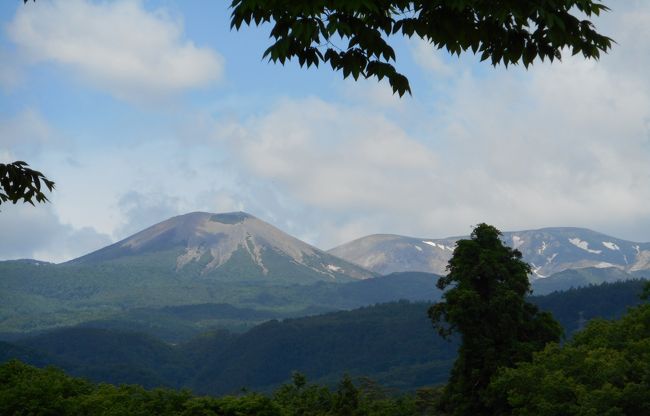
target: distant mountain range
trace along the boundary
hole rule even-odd
[[[650,269],[650,243],[637,243],[619,239],[586,229],[565,227],[503,233],[503,242],[522,252],[524,260],[530,264],[533,270],[533,278],[543,278],[568,269],[595,268],[614,268],[627,273],[634,273]],[[438,239],[418,238],[395,235],[383,235],[379,234],[364,237],[334,248],[329,253],[379,274],[385,274],[403,271],[415,271],[444,274],[447,263],[452,256],[456,241],[464,237],[457,237]]]
[[[292,317],[401,299],[433,301],[441,295],[434,285],[439,274],[443,274],[458,238],[432,239],[385,235],[368,236],[325,252],[285,233],[269,224],[243,212],[217,214],[197,212],[173,217],[114,244],[65,263],[55,264],[32,260],[0,261],[0,337],[11,338],[14,334],[89,323],[108,328],[145,330],[170,340],[185,338],[205,329],[216,328],[245,329],[266,319]],[[537,294],[590,284],[628,279],[650,269],[650,244],[633,243],[579,228],[549,228],[539,230],[503,233],[504,241],[521,251],[534,270],[533,288]],[[178,315],[184,306],[193,313]],[[200,305],[222,305],[209,307],[200,310]],[[378,278],[397,271],[401,274]]]

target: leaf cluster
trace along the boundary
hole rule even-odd
[[[321,62],[330,64],[333,70],[343,72],[343,77],[387,79],[394,92],[400,95],[411,92],[408,79],[395,68],[396,55],[389,38],[394,35],[413,36],[423,39],[436,47],[457,55],[468,50],[495,65],[523,64],[526,68],[537,59],[561,60],[561,51],[567,47],[573,55],[582,53],[585,58],[599,58],[601,52],[607,52],[611,47],[612,39],[598,33],[590,19],[609,9],[598,0],[433,0],[426,1],[380,0],[232,0],[231,28],[239,29],[244,25],[272,23],[270,34],[273,43],[262,55],[271,61],[283,63],[296,57],[301,66],[318,66]]]
[[[17,161],[9,164],[0,164],[0,205],[7,202],[11,202],[15,204],[21,200],[34,206],[34,201],[40,203],[48,201],[47,196],[43,193],[42,188],[47,188],[50,192],[54,189],[55,183],[44,176],[41,172],[30,169],[25,161]]]
[[[489,393],[494,397],[503,396],[509,403],[512,411],[506,414],[546,416],[555,415],[604,415],[617,416],[650,414],[650,305],[646,304],[632,309],[622,319],[614,321],[594,320],[571,341],[562,347],[554,343],[534,355],[532,362],[518,364],[516,368],[504,369],[494,378]]]

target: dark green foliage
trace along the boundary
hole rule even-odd
[[[573,288],[586,287],[592,285],[598,285],[602,283],[622,281],[634,279],[636,275],[633,275],[614,267],[604,268],[593,268],[570,269],[565,270],[545,278],[537,279],[532,282],[533,295],[545,295],[557,291],[564,291]]]
[[[264,324],[244,334],[221,331],[206,333],[191,340],[171,347],[150,337],[121,331],[88,329],[60,330],[26,340],[0,344],[0,361],[16,358],[38,366],[54,364],[73,374],[99,381],[119,383],[142,383],[148,386],[191,387],[197,391],[214,394],[236,392],[243,387],[267,391],[288,379],[293,371],[300,371],[322,384],[334,387],[345,371],[353,376],[368,375],[382,385],[401,391],[412,391],[417,388],[447,381],[458,345],[445,342],[432,331],[425,315],[428,304],[413,304],[401,302],[370,307],[352,311]],[[637,305],[644,281],[627,281],[573,290],[529,299],[543,310],[550,311],[565,326],[568,336],[594,317],[619,318],[627,307]],[[169,308],[171,313],[200,318],[225,308],[218,305],[199,305],[195,307]],[[421,398],[423,407],[431,407],[432,397],[441,393],[437,390]],[[169,315],[159,314],[173,327]]]
[[[129,383],[142,385],[146,387],[166,386],[171,387],[182,387],[182,381],[187,380],[190,364],[179,351],[158,340],[143,334],[92,328],[68,328],[16,342],[16,344],[44,354],[49,358],[49,363],[63,368],[71,374],[85,377],[94,381],[113,383]]]
[[[379,378],[388,385],[406,389],[427,384],[445,381],[451,361],[454,357],[456,345],[445,342],[430,331],[425,312],[428,305],[400,302],[313,317],[269,322],[259,326],[235,338],[225,347],[220,336],[214,340],[221,345],[202,361],[201,369],[191,384],[199,392],[214,394],[231,393],[244,386],[260,389],[267,389],[286,381],[293,371],[299,371],[311,378],[329,384],[333,383],[346,371],[354,376],[365,375]],[[202,349],[209,350],[210,338],[205,338],[201,343],[208,344]],[[200,348],[195,343],[193,348]]]
[[[15,359],[41,367],[45,366],[48,364],[52,364],[51,359],[41,352],[27,347],[0,341],[0,363],[1,363]]]
[[[641,302],[639,297],[648,281],[635,279],[627,281],[607,283],[559,292],[555,292],[548,295],[531,297],[529,301],[537,305],[541,310],[550,311],[555,319],[563,326],[566,337],[570,338],[574,332],[583,328],[587,322],[595,318],[617,319],[624,315],[629,307],[636,306]]]
[[[146,390],[140,386],[127,385],[115,386],[107,384],[97,385],[67,376],[55,368],[37,369],[15,361],[0,365],[0,415],[93,415],[178,416],[332,416],[354,415],[359,416],[406,416],[415,414],[415,402],[412,397],[375,396],[358,387],[347,376],[342,380],[338,389],[334,391],[315,385],[307,384],[306,379],[298,374],[294,374],[294,383],[280,387],[271,397],[253,393],[237,396],[228,396],[216,398],[194,396],[187,390],[178,391],[163,389]]]
[[[40,203],[49,201],[41,189],[44,187],[51,192],[55,188],[55,183],[47,178],[40,172],[30,169],[27,163],[22,161],[16,161],[16,162],[5,164],[0,163],[0,205],[7,202],[11,202],[15,204],[20,201],[34,205],[34,201]]]
[[[572,341],[561,347],[553,343],[544,350],[535,354],[532,362],[521,363],[515,368],[505,369],[492,381],[491,396],[507,399],[513,412],[502,414],[543,416],[560,415],[627,415],[632,416],[650,414],[650,305],[646,304],[632,309],[619,321],[594,320],[588,324],[584,331],[577,333]]]
[[[243,387],[268,391],[289,379],[292,371],[300,371],[323,384],[334,386],[345,371],[353,376],[368,375],[385,385],[404,391],[421,386],[445,381],[455,354],[456,345],[447,343],[431,331],[426,316],[428,304],[400,302],[313,317],[269,322],[258,326],[243,334],[218,331],[202,335],[189,342],[171,346],[141,334],[112,330],[85,328],[64,329],[7,344],[4,359],[23,357],[30,363],[41,365],[52,364],[63,368],[72,374],[86,377],[92,380],[116,383],[137,383],[147,386],[190,387],[200,393],[219,394],[236,393]],[[23,354],[27,350],[44,358],[32,361],[32,356]]]
[[[536,59],[561,59],[561,49],[568,48],[573,55],[580,53],[586,58],[596,58],[610,49],[613,40],[596,32],[591,21],[584,19],[596,16],[609,9],[598,0],[560,0],[556,1],[536,0],[518,1],[450,0],[423,1],[381,0],[323,0],[307,1],[285,0],[232,0],[231,27],[238,29],[243,25],[270,22],[273,26],[269,34],[274,43],[263,53],[270,61],[283,63],[296,57],[301,66],[317,66],[322,62],[330,64],[334,71],[342,70],[344,77],[387,79],[393,90],[401,96],[410,90],[408,79],[391,64],[396,58],[394,50],[389,42],[392,35],[422,38],[436,47],[457,55],[468,50],[480,55],[481,60],[489,59],[494,66],[500,63],[505,65],[522,63],[526,68]]]
[[[448,275],[439,279],[438,286],[441,290],[448,289],[443,296],[443,301],[432,306],[429,310],[429,315],[441,336],[446,337],[454,333],[461,334],[461,344],[440,406],[452,415],[492,415],[503,403],[492,403],[486,395],[486,390],[492,377],[500,367],[511,367],[517,362],[529,360],[533,352],[541,349],[549,342],[559,340],[562,331],[560,326],[549,313],[539,312],[536,306],[527,302],[525,298],[530,292],[529,280],[530,268],[521,258],[521,253],[503,244],[500,238],[501,234],[497,229],[486,224],[479,224],[473,231],[470,239],[458,241],[448,267]]]
[[[92,391],[92,385],[82,380],[68,377],[60,370],[53,368],[48,368],[41,370],[24,365],[17,361],[11,361],[0,366],[0,415],[57,415],[74,414],[76,407],[75,398],[88,394]]]

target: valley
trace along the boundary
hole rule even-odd
[[[293,371],[302,372],[312,381],[333,387],[345,373],[355,377],[369,377],[385,387],[403,391],[412,391],[421,387],[444,383],[455,358],[458,343],[445,341],[434,332],[425,312],[431,303],[401,301],[308,317],[279,320],[272,319],[241,333],[219,330],[205,332],[184,341],[172,344],[163,341],[143,328],[96,327],[92,325],[60,329],[8,342],[0,342],[0,362],[15,358],[37,366],[56,365],[70,374],[84,377],[97,382],[139,384],[149,388],[159,386],[191,388],[195,393],[215,395],[235,394],[243,387],[256,391],[270,391],[289,380]],[[562,325],[568,340],[589,321],[596,318],[617,319],[629,308],[640,303],[639,297],[645,282],[637,279],[554,293],[529,299],[541,309],[551,312]],[[204,316],[225,306],[204,305],[193,309],[169,310],[168,314]]]

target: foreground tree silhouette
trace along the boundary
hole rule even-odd
[[[0,164],[0,204],[8,202],[16,203],[22,201],[34,205],[34,201],[41,203],[49,201],[43,192],[43,188],[47,188],[51,192],[54,188],[54,182],[46,178],[41,172],[30,169],[27,163],[22,161],[18,161],[8,164]]]
[[[272,62],[284,62],[296,57],[301,65],[318,66],[320,62],[329,63],[334,71],[342,70],[344,78],[350,75],[355,79],[375,77],[380,80],[386,77],[394,92],[400,95],[411,92],[408,80],[389,62],[397,60],[394,50],[389,43],[391,35],[415,36],[425,40],[436,47],[457,55],[470,49],[484,60],[490,59],[492,65],[521,63],[527,67],[537,58],[553,60],[561,58],[561,50],[567,48],[574,55],[580,53],[586,58],[597,58],[611,47],[611,39],[596,32],[589,19],[609,9],[597,0],[529,0],[507,1],[465,0],[422,0],[416,1],[388,0],[232,0],[231,27],[238,29],[245,24],[269,22],[273,24],[270,35],[275,41],[264,53]]]
[[[441,336],[448,337],[455,333],[461,334],[461,341],[458,357],[453,367],[448,385],[444,389],[440,403],[441,410],[452,415],[492,415],[507,411],[508,404],[489,397],[486,390],[493,376],[500,367],[512,367],[515,363],[530,360],[533,352],[543,349],[547,343],[560,340],[562,329],[549,313],[541,312],[533,305],[525,301],[525,296],[531,292],[528,276],[531,271],[530,266],[521,260],[522,253],[503,244],[500,231],[494,227],[486,224],[479,224],[473,231],[470,239],[458,242],[448,266],[448,275],[440,278],[437,283],[438,288],[447,290],[443,296],[443,300],[429,308],[429,316]]]

